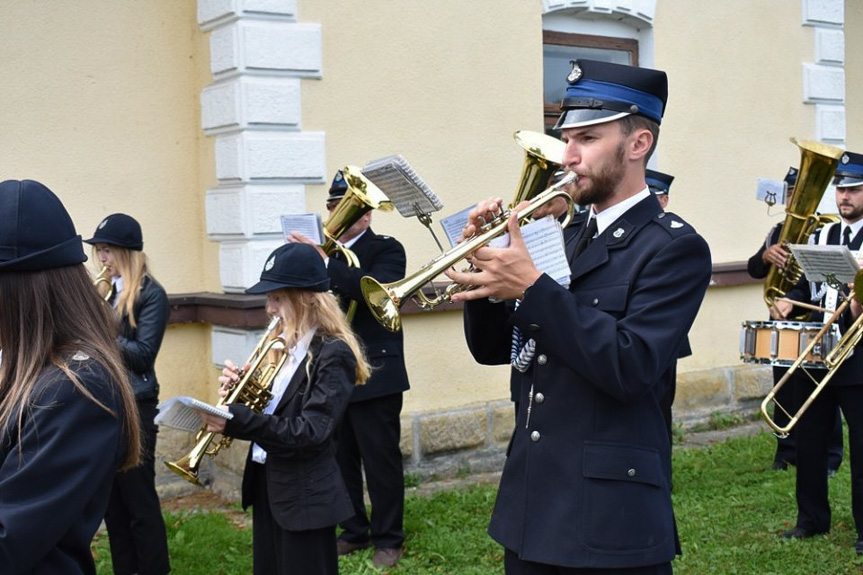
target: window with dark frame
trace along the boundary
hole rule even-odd
[[[543,35],[544,121],[546,132],[550,133],[560,114],[560,104],[565,92],[565,78],[571,68],[570,61],[581,58],[638,66],[638,40],[626,38],[565,33],[545,30]]]

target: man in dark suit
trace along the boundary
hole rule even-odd
[[[748,260],[747,267],[748,274],[755,279],[762,279],[766,278],[772,266],[785,267],[790,254],[786,246],[778,242],[784,222],[780,222],[772,227],[760,249]],[[796,465],[795,428],[785,437],[777,437],[777,446],[772,466],[773,471],[787,470],[788,465]],[[829,448],[829,456],[828,475],[835,475],[842,461],[843,453],[843,443],[841,414],[837,407],[834,429]],[[792,414],[800,407],[794,397],[794,386],[789,384],[782,387],[776,395],[776,401]],[[787,191],[785,201],[786,206],[790,205],[798,175],[798,168],[790,167],[784,179]],[[788,365],[773,365],[772,370],[774,385],[778,383],[788,370]],[[790,418],[781,410],[776,410],[773,416],[776,423],[781,426],[786,426]]]
[[[369,211],[341,235],[338,242],[357,256],[360,267],[350,267],[341,251],[329,256],[319,249],[326,262],[332,290],[339,295],[345,310],[351,302],[358,302],[350,325],[364,345],[368,360],[374,370],[366,385],[355,387],[339,433],[337,458],[355,510],[354,517],[339,524],[344,530],[337,542],[340,556],[374,545],[373,563],[380,567],[391,567],[397,564],[403,552],[404,473],[400,443],[400,417],[403,401],[403,392],[410,388],[404,361],[403,332],[392,333],[377,322],[366,305],[360,289],[360,281],[363,276],[371,276],[383,284],[404,278],[406,270],[406,253],[401,243],[392,237],[375,234],[370,227],[373,212]],[[327,209],[331,213],[349,190],[340,170],[334,178],[327,200]],[[366,512],[363,489],[364,472],[371,505],[371,518]],[[291,238],[297,241],[310,241],[295,233]]]
[[[863,347],[858,345],[851,356],[837,370],[830,381],[800,419],[796,427],[797,467],[796,497],[798,509],[796,526],[782,535],[786,539],[806,538],[830,531],[831,516],[828,495],[828,459],[827,450],[834,427],[837,406],[841,408],[848,426],[851,469],[852,495],[851,507],[857,533],[857,539],[854,547],[858,555],[863,554],[863,453],[854,453],[863,443]],[[860,250],[863,243],[863,155],[845,152],[835,173],[836,201],[841,219],[840,223],[830,224],[821,229],[814,242],[819,245],[847,245],[851,251]],[[825,309],[835,309],[843,296],[835,289],[815,283],[813,299],[813,286],[804,277],[788,295],[789,299],[804,302],[815,300]],[[811,394],[813,387],[805,375],[793,381],[798,405]],[[839,321],[844,331],[861,312],[860,303],[854,300]],[[780,300],[775,305],[775,314],[786,318],[792,311],[792,304]]]
[[[489,532],[505,549],[504,563],[507,574],[552,575],[609,572],[637,575],[671,573],[671,561],[679,550],[670,493],[671,469],[670,446],[660,404],[663,375],[676,359],[705,294],[712,273],[708,244],[678,216],[663,211],[645,183],[645,165],[655,145],[668,91],[665,72],[586,60],[573,61],[558,127],[565,143],[564,166],[579,176],[572,194],[576,204],[592,206],[587,220],[566,246],[572,274],[568,289],[534,267],[515,218],[509,220],[510,245],[506,248],[481,248],[471,258],[477,273],[447,272],[454,281],[477,287],[452,298],[465,304],[465,332],[471,352],[481,364],[509,363],[511,334],[516,326],[527,341],[519,359],[529,363],[521,384],[519,416],[507,455]],[[473,210],[465,234],[470,234],[481,216],[500,210],[499,202],[486,201]],[[521,301],[514,313],[488,298]]]

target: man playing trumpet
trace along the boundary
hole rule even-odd
[[[573,63],[558,125],[565,145],[564,167],[579,176],[572,195],[577,204],[592,206],[587,220],[576,229],[564,233],[572,276],[568,290],[537,269],[526,250],[515,215],[509,219],[510,247],[478,249],[471,257],[476,273],[447,272],[451,279],[475,289],[453,295],[453,300],[465,302],[465,332],[474,359],[483,364],[512,363],[524,372],[519,392],[520,407],[488,532],[505,547],[505,567],[507,574],[580,574],[604,569],[614,573],[643,574],[671,573],[671,561],[679,549],[670,494],[671,454],[660,401],[665,390],[662,375],[675,361],[704,296],[712,272],[708,244],[678,216],[664,211],[645,183],[645,168],[656,142],[668,92],[665,72],[579,59]],[[480,219],[500,210],[500,198],[480,203],[471,213],[465,235],[473,234]],[[495,300],[519,301],[514,312]]]

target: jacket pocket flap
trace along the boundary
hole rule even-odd
[[[600,479],[608,479],[637,482],[658,486],[662,485],[662,469],[659,452],[622,445],[602,444],[587,444],[584,451],[584,466],[583,473],[585,477]]]

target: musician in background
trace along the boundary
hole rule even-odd
[[[794,528],[782,534],[785,539],[802,539],[829,532],[831,524],[831,514],[828,496],[828,448],[833,432],[837,407],[841,408],[848,426],[852,484],[851,509],[857,533],[854,549],[858,555],[863,555],[863,451],[863,371],[863,346],[858,345],[797,423],[796,446],[797,467],[796,480],[797,521]],[[860,250],[863,242],[863,155],[847,152],[842,157],[836,170],[833,183],[836,188],[836,201],[842,221],[824,226],[814,237],[814,243],[821,245],[846,245],[852,250]],[[812,302],[828,310],[835,309],[840,299],[838,290],[819,284],[812,285],[804,277],[787,295],[788,299],[807,303]],[[804,373],[793,381],[798,406],[809,396],[815,387]],[[778,300],[775,305],[777,317],[785,318],[793,313],[792,304]],[[846,329],[860,309],[856,303],[839,321]]]
[[[645,183],[645,166],[654,149],[668,93],[665,72],[588,60],[574,60],[558,124],[565,144],[564,167],[579,175],[573,195],[576,204],[591,205],[589,216],[566,246],[572,281],[568,289],[534,267],[514,215],[509,220],[510,245],[506,248],[480,247],[470,259],[477,273],[446,272],[458,284],[477,286],[452,297],[465,303],[465,333],[471,353],[480,364],[509,363],[514,334],[518,337],[515,362],[524,369],[518,420],[510,445],[488,533],[505,548],[504,564],[507,575],[548,575],[610,572],[632,575],[672,573],[671,560],[679,551],[671,498],[671,450],[660,406],[664,372],[673,364],[705,294],[712,273],[708,244],[678,216],[664,211]],[[471,213],[464,235],[470,237],[482,219],[502,210],[499,198],[480,203]],[[514,313],[497,300],[520,300]]]
[[[766,278],[772,266],[785,267],[790,253],[786,246],[779,243],[783,222],[779,222],[770,229],[764,242],[757,252],[748,260],[747,267],[748,274],[755,279],[762,279]],[[795,441],[796,429],[792,428],[788,436],[783,438],[777,437],[777,444],[772,466],[772,470],[787,470],[788,465],[796,465],[796,454]],[[840,412],[837,408],[834,429],[829,448],[828,475],[835,475],[842,461],[843,453],[842,421]],[[776,395],[776,402],[784,406],[788,412],[795,413],[799,407],[794,398],[794,385],[784,385]],[[798,168],[790,167],[784,179],[787,188],[785,206],[790,206],[798,176]],[[779,382],[788,370],[788,366],[773,365],[772,370],[774,386]],[[790,418],[781,410],[776,410],[773,416],[776,423],[781,426],[786,426]]]
[[[83,262],[87,260],[81,239],[61,201],[43,184],[30,180],[8,180],[0,183],[0,344],[3,354],[0,363],[0,574],[96,574],[90,543],[105,514],[112,482],[117,470],[134,468],[139,462],[139,427],[133,393],[114,339],[114,320],[110,307],[98,296]]]
[[[169,555],[165,525],[155,484],[155,447],[158,429],[154,422],[157,411],[159,386],[155,372],[155,362],[167,326],[170,310],[166,291],[149,272],[140,224],[129,215],[118,213],[108,216],[99,223],[93,237],[84,241],[92,246],[93,256],[99,267],[104,267],[109,281],[98,286],[113,308],[119,320],[119,332],[117,339],[135,396],[142,434],[142,462],[137,468],[115,474],[105,519],[115,575],[163,575],[170,572]]]
[[[357,303],[351,325],[363,345],[372,368],[372,374],[367,385],[354,389],[338,435],[337,457],[355,512],[353,517],[339,524],[343,530],[338,539],[339,555],[346,555],[374,545],[373,564],[378,567],[394,567],[403,554],[404,475],[402,455],[399,444],[401,435],[400,418],[403,402],[403,393],[410,388],[404,361],[403,331],[392,333],[377,322],[366,305],[360,287],[362,276],[370,276],[383,284],[404,278],[406,270],[406,255],[402,244],[393,237],[375,234],[370,226],[373,211],[369,211],[338,239],[340,244],[352,251],[359,259],[359,267],[350,267],[341,251],[329,256],[309,239],[297,233],[291,234],[289,240],[314,245],[325,263],[332,287],[346,310],[352,301]],[[332,213],[349,189],[340,170],[334,177],[326,203],[327,210]],[[366,511],[363,486],[364,474],[372,508],[370,518]]]
[[[312,247],[298,243],[288,243],[276,249],[265,264],[258,283],[245,291],[251,294],[267,294],[266,310],[269,315],[281,319],[278,329],[285,342],[286,359],[272,382],[273,397],[261,414],[240,403],[220,406],[234,416],[229,420],[201,412],[209,431],[252,442],[246,463],[242,486],[242,506],[253,508],[253,562],[255,575],[332,575],[338,573],[335,525],[353,514],[352,506],[335,458],[335,435],[355,384],[362,385],[368,379],[370,371],[361,348],[334,296],[328,292],[330,284],[324,265]],[[220,378],[222,398],[239,380],[239,369],[228,360]]]

